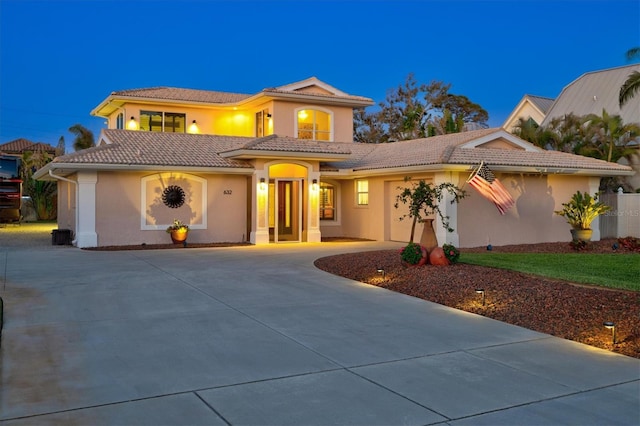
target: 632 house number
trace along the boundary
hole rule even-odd
[[[223,194],[226,195],[232,195],[232,190],[230,189],[225,189],[227,190],[223,190]]]

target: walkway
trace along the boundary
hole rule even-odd
[[[5,302],[5,321],[0,352],[0,425],[51,424],[98,425],[422,425],[444,423],[449,425],[548,424],[637,425],[640,421],[640,361],[327,274],[313,267],[313,259],[340,252],[396,248],[396,244],[362,242],[114,252],[86,251],[64,246],[0,249],[0,294]]]

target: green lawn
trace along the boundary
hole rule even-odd
[[[504,269],[508,269],[578,283],[589,284],[618,289],[640,291],[640,256],[636,254],[595,254],[581,253],[559,254],[537,253],[461,253],[460,262]]]

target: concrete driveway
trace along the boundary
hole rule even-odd
[[[443,423],[451,425],[559,425],[637,425],[640,421],[640,360],[607,352],[331,275],[312,266],[315,258],[342,252],[396,248],[399,244],[358,242],[191,249],[106,252],[86,251],[64,246],[0,248],[0,293],[5,303],[5,321],[0,352],[0,424],[139,425],[422,425]]]

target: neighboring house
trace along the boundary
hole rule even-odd
[[[320,242],[322,237],[356,237],[377,240],[408,241],[412,221],[399,219],[406,211],[406,206],[394,207],[399,188],[407,186],[405,176],[436,183],[451,182],[467,190],[470,196],[457,205],[445,201],[441,204],[455,231],[447,234],[437,220],[435,226],[440,246],[446,242],[462,247],[570,240],[569,227],[563,218],[553,213],[577,190],[596,192],[601,176],[625,176],[633,173],[629,167],[581,156],[542,150],[502,129],[485,129],[388,144],[353,143],[353,109],[374,105],[370,98],[350,95],[314,78],[248,95],[175,88],[155,88],[112,92],[91,114],[105,118],[109,128],[102,131],[96,147],[61,156],[36,172],[36,179],[58,179],[58,228],[73,230],[77,247],[169,243],[165,229],[175,218],[190,224],[189,243],[250,241],[253,245],[286,242]],[[465,182],[482,161],[491,168],[516,202],[504,215]]]
[[[640,64],[630,65],[585,73],[567,85],[555,100],[527,95],[522,99],[505,122],[502,127],[511,132],[519,118],[527,119],[532,118],[538,125],[546,126],[555,118],[562,117],[571,113],[577,116],[583,116],[591,114],[601,115],[604,109],[610,115],[619,115],[625,124],[634,123],[640,124],[640,94],[637,95],[620,108],[619,103],[619,95],[620,89],[629,76],[635,71],[640,72]],[[637,155],[632,158],[630,163],[625,159],[621,159],[621,164],[630,164],[635,171],[635,175],[626,179],[630,186],[634,188],[640,188],[640,157]]]
[[[0,145],[0,154],[15,156],[22,156],[26,152],[39,152],[43,151],[53,156],[56,154],[56,148],[48,144],[37,142],[33,142],[24,138],[20,138]]]
[[[526,121],[531,120],[538,126],[542,123],[555,99],[531,95],[525,95],[511,113],[502,126],[506,130],[512,133],[516,131],[518,123],[521,118]]]

